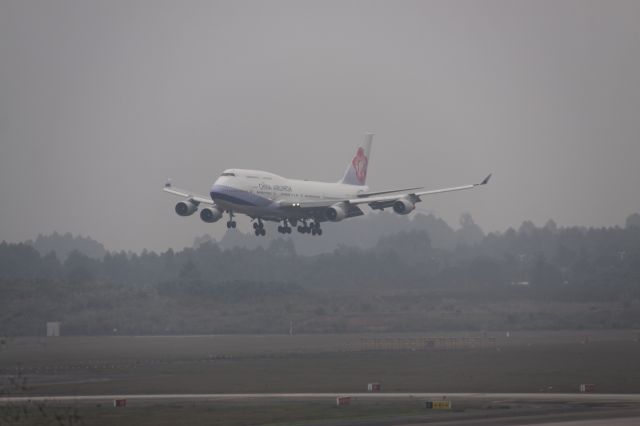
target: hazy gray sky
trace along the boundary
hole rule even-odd
[[[540,225],[552,217],[561,225],[617,225],[640,206],[640,1],[206,1],[48,1],[2,0],[0,4],[0,240],[19,241],[57,230],[90,235],[112,249],[162,249],[190,245],[195,235],[226,232],[225,223],[205,224],[196,216],[182,219],[173,212],[174,198],[160,191],[166,178],[204,195],[222,169],[233,167],[266,169],[285,176],[337,181],[364,131],[376,132],[368,177],[372,190],[425,184],[433,188],[475,182],[491,171],[495,179],[483,190],[436,196],[419,205],[456,225],[459,215],[467,210],[485,230],[503,230],[529,218]]]

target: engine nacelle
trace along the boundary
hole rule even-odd
[[[188,201],[182,201],[177,203],[175,207],[175,210],[178,215],[183,216],[189,216],[193,214],[197,209],[198,208],[197,204],[196,204],[191,201],[187,200]]]
[[[393,203],[393,209],[395,213],[402,215],[408,214],[415,209],[415,203],[408,198],[404,197],[399,199]]]
[[[331,221],[336,222],[340,221],[347,217],[347,211],[345,205],[342,203],[337,203],[326,209],[325,216],[326,214],[327,219]]]
[[[207,223],[212,223],[216,222],[223,217],[223,212],[218,209],[219,208],[213,207],[211,208],[205,208],[200,211],[200,216],[201,220]]]

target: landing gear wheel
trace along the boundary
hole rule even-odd
[[[290,220],[286,218],[282,219],[283,224],[277,227],[279,233],[286,234],[291,234],[292,230],[291,226],[288,224],[290,224]]]
[[[264,225],[261,219],[258,219],[258,221],[253,223],[254,233],[257,236],[262,236],[266,235],[266,232],[264,228]]]
[[[234,216],[232,211],[228,211],[229,215],[229,219],[226,224],[228,229],[236,228],[236,222],[233,220]]]

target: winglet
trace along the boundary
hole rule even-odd
[[[166,188],[171,188],[172,186],[171,179],[168,179],[164,186]]]
[[[489,174],[479,185],[486,185],[489,181],[492,175],[493,174]]]

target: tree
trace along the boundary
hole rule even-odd
[[[415,231],[413,232],[402,232],[398,234],[380,238],[376,246],[375,250],[380,253],[394,253],[407,264],[413,265],[429,263],[432,250],[430,237],[426,231]]]
[[[518,232],[523,235],[530,236],[534,234],[536,230],[536,226],[535,225],[532,221],[528,220],[525,220],[521,225]]]
[[[179,277],[181,281],[197,281],[201,279],[201,272],[190,258],[182,267],[179,273]]]
[[[535,259],[531,273],[531,284],[539,288],[549,287],[547,288],[558,287],[562,282],[562,274],[559,268],[547,262],[546,258],[540,254]]]
[[[544,226],[544,229],[551,233],[552,234],[556,234],[558,230],[558,227],[555,221],[551,219],[549,219]]]
[[[460,218],[460,222],[461,228],[457,231],[458,241],[459,244],[470,245],[479,244],[484,237],[484,233],[480,227],[475,223],[472,217],[469,213],[463,213]]]
[[[39,263],[38,272],[39,277],[55,280],[60,278],[62,274],[62,266],[57,256],[55,251],[51,251],[46,255],[42,257]]]
[[[97,276],[99,261],[92,259],[86,255],[74,249],[68,256],[64,263],[64,267],[68,280],[73,283],[76,284],[93,281]]]
[[[634,213],[630,215],[629,215],[626,220],[626,228],[637,227],[635,228],[640,228],[640,214],[638,213]]]

